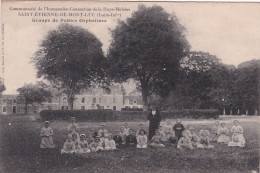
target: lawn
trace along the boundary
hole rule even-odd
[[[129,148],[115,151],[104,151],[96,153],[92,153],[82,156],[64,156],[59,154],[61,148],[67,136],[67,128],[68,122],[51,122],[51,126],[54,131],[54,142],[57,148],[46,156],[42,155],[39,148],[40,140],[39,133],[44,124],[30,116],[1,116],[0,121],[0,152],[1,156],[0,161],[0,172],[6,172],[10,173],[15,172],[46,172],[50,173],[65,172],[120,172],[160,172],[164,173],[175,172],[232,172],[248,172],[255,171],[259,172],[259,130],[260,124],[259,117],[220,117],[220,121],[225,121],[229,129],[231,128],[233,119],[238,118],[241,124],[244,128],[244,133],[246,140],[246,147],[242,148],[234,148],[219,144],[213,143],[215,149],[210,150],[202,149],[198,149],[191,151],[181,151],[173,147],[157,149],[152,148],[142,149]],[[215,120],[183,120],[184,125],[190,124],[198,131],[202,123],[206,123],[210,129],[213,125]],[[101,123],[79,122],[82,133],[87,133],[92,126],[98,129]],[[125,122],[106,122],[107,128],[111,133]],[[139,122],[128,122],[130,127],[137,130]],[[148,122],[143,122],[146,129],[148,129]]]

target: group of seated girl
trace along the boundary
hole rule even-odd
[[[76,153],[80,154],[94,152],[104,150],[114,150],[120,148],[126,147],[147,148],[148,146],[157,148],[164,147],[170,145],[174,146],[182,150],[187,149],[203,148],[210,149],[215,147],[210,143],[212,142],[225,143],[229,146],[234,146],[245,147],[245,140],[243,134],[243,128],[239,125],[237,120],[234,121],[234,124],[231,129],[232,136],[230,141],[229,130],[225,127],[225,123],[220,124],[217,120],[215,126],[211,131],[208,130],[206,125],[204,123],[201,129],[198,134],[189,124],[185,129],[179,118],[177,119],[176,124],[172,127],[170,120],[166,120],[166,124],[162,126],[159,126],[151,140],[149,146],[148,143],[146,132],[142,123],[140,123],[139,128],[135,134],[133,129],[128,128],[128,124],[126,122],[120,129],[115,131],[115,135],[108,133],[105,124],[102,124],[100,130],[96,131],[93,127],[87,135],[83,134],[79,135],[79,124],[75,123],[75,119],[76,118],[72,117],[71,122],[68,127],[69,133],[62,149],[61,150],[61,154],[71,154]],[[53,132],[47,120],[44,127],[41,132],[42,139],[41,148],[50,148],[54,147],[52,136]]]

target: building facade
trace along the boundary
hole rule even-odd
[[[102,109],[120,110],[125,107],[124,104],[124,98],[129,96],[123,96],[120,85],[115,85],[110,87],[110,92],[104,89],[100,86],[91,87],[85,91],[78,95],[77,94],[73,105],[73,109],[76,110]],[[63,93],[59,94],[58,91],[53,91],[53,98],[47,102],[39,104],[36,103],[32,105],[27,105],[27,114],[35,113],[39,112],[43,110],[68,110],[68,100],[66,94]],[[0,98],[0,114],[25,114],[25,105],[23,100],[17,100],[17,95],[2,95]],[[135,99],[131,97],[127,103],[131,104],[136,105]],[[138,100],[137,98],[137,102],[140,103]]]

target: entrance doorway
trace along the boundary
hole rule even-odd
[[[13,106],[13,114],[16,114],[16,106]]]

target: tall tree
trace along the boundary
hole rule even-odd
[[[74,109],[73,108],[73,103],[75,99],[76,94],[79,94],[81,90],[86,89],[92,85],[98,84],[102,84],[103,86],[107,86],[108,82],[105,71],[105,60],[102,49],[102,43],[91,33],[87,30],[83,28],[77,26],[73,26],[68,24],[61,24],[57,29],[49,31],[47,36],[42,42],[39,49],[33,58],[33,61],[37,70],[38,70],[37,76],[49,80],[52,84],[63,88],[68,98],[68,105],[70,110]]]
[[[48,101],[52,98],[52,95],[49,86],[43,83],[44,82],[39,82],[35,84],[36,85],[30,84],[25,85],[17,90],[18,94],[18,98],[19,100],[23,100],[25,104],[25,112],[27,115],[28,110],[28,106],[29,104],[33,105],[35,103],[39,104],[43,102]]]
[[[130,78],[131,78],[138,82],[138,88],[140,88],[143,98],[144,106],[146,109],[147,101],[147,97],[154,93],[158,94],[162,96],[167,96],[167,95],[175,84],[179,69],[179,62],[181,58],[185,56],[189,46],[184,34],[184,28],[180,24],[176,16],[168,14],[164,9],[159,6],[145,7],[144,5],[140,5],[137,11],[132,14],[131,18],[127,18],[126,21],[119,21],[117,27],[112,32],[112,42],[109,49],[108,56],[110,63],[110,76],[117,82],[123,82]]]
[[[4,92],[6,88],[5,87],[4,82],[3,84],[3,80],[4,79],[0,78],[0,95],[1,97],[3,90]]]

